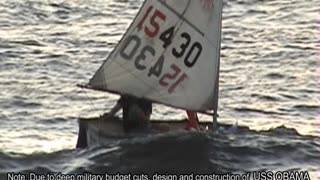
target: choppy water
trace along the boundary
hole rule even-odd
[[[234,133],[221,132],[217,134],[172,134],[139,139],[110,142],[108,147],[80,150],[74,150],[78,131],[77,118],[81,116],[93,116],[104,112],[114,104],[117,96],[79,89],[74,85],[87,82],[119,40],[141,5],[143,0],[1,0],[0,5],[0,166],[0,177],[4,177],[6,172],[48,172],[79,173],[87,171],[96,172],[136,172],[143,171],[147,173],[158,172],[212,172],[221,173],[230,172],[239,173],[258,170],[308,170],[313,179],[320,179],[320,82],[319,57],[320,43],[319,18],[320,6],[317,0],[300,1],[296,0],[269,1],[255,0],[232,0],[224,1],[223,21],[222,57],[221,61],[220,122],[232,124],[236,122],[251,129],[242,129]],[[155,106],[153,117],[159,119],[175,119],[186,117],[184,112],[161,106]],[[200,119],[210,119],[203,115]],[[268,131],[261,130],[275,129]]]

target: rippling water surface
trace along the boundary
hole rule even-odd
[[[142,4],[141,0],[1,0],[0,6],[0,173],[11,172],[53,172],[78,173],[88,171],[97,172],[138,172],[142,169],[149,173],[157,172],[242,172],[258,170],[308,170],[313,178],[320,178],[320,112],[320,74],[319,65],[320,33],[319,28],[320,8],[318,0],[299,1],[295,0],[268,1],[256,0],[224,0],[221,61],[220,98],[220,122],[234,124],[237,120],[239,125],[249,127],[232,133],[222,131],[218,134],[179,134],[151,137],[134,141],[126,140],[112,142],[108,147],[80,150],[74,150],[78,129],[77,120],[78,116],[93,116],[106,111],[116,102],[117,96],[79,89],[75,85],[81,83],[86,83],[92,76],[122,36]],[[157,119],[177,119],[186,117],[184,112],[162,106],[155,106],[153,117]],[[211,117],[201,116],[204,121]]]

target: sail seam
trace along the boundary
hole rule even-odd
[[[169,6],[163,1],[160,0],[159,2],[168,9],[176,15],[181,19],[183,19],[183,21],[184,21],[197,31],[197,32],[203,36],[205,35],[204,33],[193,24],[188,20],[182,16],[184,15],[185,12],[183,12],[183,14],[179,14],[179,13]],[[187,8],[189,6],[190,0],[188,2]]]

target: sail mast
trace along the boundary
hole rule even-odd
[[[214,98],[213,111],[214,111],[213,116],[213,129],[216,129],[218,125],[217,119],[218,115],[218,106],[219,90],[219,77],[220,63],[220,59],[219,57],[218,67],[218,71],[215,84],[214,94]]]
[[[219,87],[219,83],[220,65],[220,60],[221,42],[221,38],[222,20],[222,16],[223,4],[223,0],[219,0],[219,4],[221,8],[220,18],[220,22],[219,26],[220,26],[219,34],[218,53],[218,57],[217,72],[215,81],[214,86],[214,96],[213,101],[214,99],[213,108],[214,112],[213,117],[213,129],[216,129],[218,126],[217,118],[218,116],[218,111]]]

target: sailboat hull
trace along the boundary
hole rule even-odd
[[[151,120],[151,127],[152,127],[150,132],[136,133],[124,133],[122,125],[122,119],[116,117],[109,119],[105,119],[98,117],[94,118],[79,118],[79,132],[78,137],[77,148],[82,148],[91,147],[99,145],[103,145],[109,142],[114,139],[128,138],[135,137],[143,135],[151,134],[166,133],[176,131],[182,131],[187,129],[188,123],[186,119],[180,120],[171,121],[159,120]],[[203,131],[212,131],[212,122],[200,122],[200,129]]]

